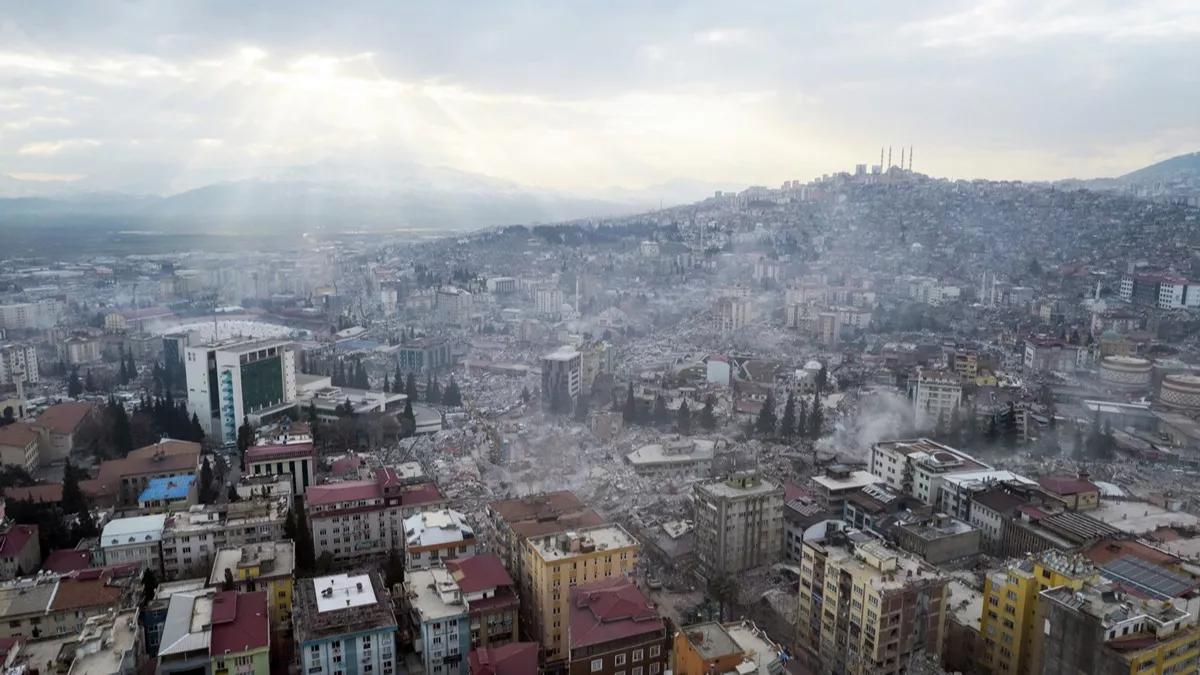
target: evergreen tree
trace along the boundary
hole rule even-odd
[[[677,413],[677,427],[680,433],[684,435],[689,435],[691,431],[691,413],[686,400],[683,400]]]
[[[587,394],[581,392],[574,406],[574,416],[577,422],[586,422],[589,412],[590,402]],[[570,407],[570,399],[568,395],[564,397],[566,409]],[[570,412],[568,409],[563,412]]]
[[[658,427],[662,427],[669,424],[670,416],[666,404],[665,399],[661,393],[655,397],[653,412],[653,424]]]
[[[828,376],[826,368],[823,364],[816,376],[816,388],[817,392],[822,393],[825,391],[828,384]]]
[[[234,503],[239,502],[241,498],[237,491],[236,486],[232,483],[228,485],[227,496],[227,501],[230,503]]]
[[[444,397],[443,390],[437,377],[435,376],[432,383],[432,398],[435,403],[444,403]]]
[[[148,566],[142,576],[142,600],[143,604],[147,603],[154,599],[156,590],[159,585],[157,578],[153,571]]]
[[[401,438],[407,438],[412,436],[415,432],[416,427],[415,416],[412,406],[412,399],[406,399],[405,406],[400,421],[401,425],[400,434]]]
[[[794,435],[796,424],[796,403],[794,393],[789,391],[785,404],[785,407],[780,426],[780,435],[785,439],[790,440]]]
[[[215,500],[215,496],[213,486],[213,473],[209,458],[205,456],[202,463],[199,480],[198,495],[200,501],[204,504],[212,504]]]
[[[86,373],[85,382],[84,387],[87,392],[92,393],[96,392],[96,385],[90,368]]]
[[[435,404],[434,397],[433,379],[431,375],[427,373],[425,395],[425,401],[431,404]]]
[[[819,439],[823,433],[824,421],[824,414],[823,405],[820,397],[821,393],[818,389],[814,394],[808,421],[809,425],[809,436],[814,440]]]
[[[462,396],[458,385],[452,376],[451,380],[442,393],[441,404],[452,407],[461,407],[463,404]]]
[[[771,436],[775,434],[777,421],[775,410],[775,404],[773,393],[768,392],[766,399],[763,404],[756,422],[755,429],[757,433],[766,436]]]
[[[80,379],[77,367],[73,367],[68,382],[68,396],[73,399],[77,399],[83,393],[84,387]]]
[[[108,407],[110,418],[110,428],[112,436],[112,444],[117,458],[123,458],[134,449],[133,435],[132,428],[128,414],[123,405],[114,398],[110,398],[110,402]]]
[[[405,392],[408,399],[414,401],[418,400],[418,393],[414,374],[410,372],[407,377],[405,384]]]
[[[128,349],[126,353],[125,366],[128,378],[127,384],[137,379],[138,375],[137,367],[133,355],[132,349]],[[168,381],[166,384],[168,388],[173,388],[174,383],[171,375],[172,371],[172,367],[167,367],[166,371],[168,375]]]
[[[122,359],[119,372],[119,382],[123,385],[127,385],[130,379],[127,368],[127,365],[124,359]]]
[[[700,414],[700,426],[704,429],[708,431],[714,430],[716,426],[716,421],[714,408],[715,406],[715,400],[714,395],[710,394],[706,397],[705,404]]]
[[[392,379],[392,393],[401,393],[404,391],[401,389],[403,382],[402,375],[399,364],[397,362]]]
[[[385,371],[382,389],[383,393],[391,393],[392,389],[389,380],[389,376]]]
[[[246,450],[253,445],[255,438],[254,428],[250,424],[248,420],[248,415],[243,419],[243,424],[237,429],[237,448],[239,453],[239,457],[244,459]]]
[[[523,387],[521,394],[521,399],[524,404],[528,404],[531,399],[531,394],[527,387]]]
[[[796,422],[794,432],[797,437],[802,438],[806,438],[809,432],[808,427],[808,403],[803,399],[798,400],[798,406],[796,414]]]
[[[405,571],[405,564],[404,555],[398,550],[394,548],[389,552],[387,561],[384,568],[384,579],[386,587],[390,589],[396,585],[404,581]]]
[[[626,426],[631,426],[637,423],[637,406],[632,381],[628,385],[626,401],[623,411],[623,421]]]
[[[65,463],[62,492],[60,504],[64,514],[73,515],[87,509],[87,504],[85,496],[81,489],[79,472],[69,460]]]
[[[1072,450],[1071,457],[1076,461],[1083,461],[1086,457],[1086,446],[1084,433],[1081,427],[1077,426],[1074,429]]]

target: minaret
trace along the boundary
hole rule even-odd
[[[909,150],[908,163],[908,169],[911,173],[912,169],[913,151],[913,146],[910,146]]]
[[[902,146],[900,162],[900,166],[901,170],[903,170],[905,166],[905,150]]]
[[[880,162],[879,164],[881,172],[885,171],[886,168],[884,164],[884,148],[885,147],[881,146]]]
[[[889,146],[888,150],[887,165],[884,170],[886,173],[892,166],[892,148]]]

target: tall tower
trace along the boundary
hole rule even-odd
[[[886,170],[886,166],[884,164],[884,148],[885,147],[881,146],[880,161],[879,165],[880,169],[880,173]]]
[[[899,167],[903,170],[905,166],[905,150],[902,146],[900,161]]]
[[[892,166],[892,149],[890,145],[888,148],[887,164],[884,169],[886,173]]]
[[[910,146],[909,150],[908,163],[908,169],[911,173],[912,169],[913,151],[913,146]]]

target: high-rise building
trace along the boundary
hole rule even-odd
[[[24,384],[36,384],[40,381],[36,349],[31,346],[16,344],[5,344],[0,346],[0,385],[15,385],[19,377]]]
[[[730,297],[722,297],[715,301],[712,306],[713,326],[715,330],[724,332],[736,331],[744,327],[754,320],[754,309],[752,301],[748,298]]]
[[[547,288],[536,290],[534,297],[536,313],[540,316],[548,318],[556,319],[561,316],[564,302],[564,294],[560,289]]]
[[[924,504],[940,504],[942,487],[946,476],[960,473],[971,474],[989,471],[992,467],[958,450],[926,438],[883,441],[872,445],[869,467],[870,473],[882,479],[890,487],[901,493],[915,497]]]
[[[570,405],[574,405],[582,391],[583,372],[582,367],[582,355],[575,349],[564,347],[541,358],[542,381],[542,397],[543,407],[550,408],[557,399],[561,405],[566,403],[562,398],[569,399]]]
[[[248,341],[239,338],[195,347],[187,347],[185,365],[189,409],[209,428],[211,437],[228,443],[237,440],[237,429],[247,420],[256,425],[274,421],[290,414],[294,419],[297,394],[295,357],[292,345],[284,340]]]
[[[611,524],[571,532],[525,539],[523,543],[524,567],[530,578],[530,592],[527,603],[532,615],[534,627],[528,637],[542,643],[548,671],[565,669],[570,655],[570,589],[574,586],[600,580],[635,576],[640,543],[619,525]]]
[[[962,377],[954,372],[918,368],[913,395],[916,426],[920,428],[934,428],[940,425],[948,425],[955,411],[960,407],[962,400]]]
[[[1035,636],[1042,631],[1038,594],[1050,588],[1078,589],[1086,582],[1097,581],[1098,571],[1092,563],[1081,556],[1064,554],[1055,550],[1047,550],[988,575],[985,581],[984,600],[980,625],[984,643],[980,666],[992,675],[1023,675],[1042,672]]]
[[[696,485],[694,489],[695,509],[695,555],[699,574],[708,579],[735,575],[742,570],[778,562],[782,554],[784,526],[783,515],[785,493],[781,485],[766,479],[756,473],[735,474],[722,481]]]
[[[855,675],[902,672],[911,658],[926,655],[935,658],[940,655],[943,641],[949,576],[863,532],[830,530],[824,535],[804,542],[799,595],[800,624],[798,634],[801,647],[820,659],[827,671]]]
[[[463,289],[451,286],[444,286],[437,291],[435,302],[436,317],[441,321],[455,325],[464,325],[469,323],[473,304],[473,297],[471,293]]]
[[[402,372],[406,373],[429,374],[451,365],[452,360],[450,343],[444,340],[429,338],[423,338],[402,344],[396,351],[397,365]]]

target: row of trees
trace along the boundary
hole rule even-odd
[[[443,388],[438,379],[430,374],[426,376],[424,402],[434,405],[444,405],[454,407],[463,406],[461,390],[452,376],[450,382]],[[421,401],[414,373],[408,373],[406,379],[402,374],[398,364],[389,388],[389,381],[385,375],[384,390],[394,393],[404,393],[410,401]]]
[[[672,415],[662,394],[657,395],[650,410],[646,411],[639,405],[631,382],[628,386],[624,404],[620,405],[614,400],[614,410],[621,410],[625,426],[651,426],[665,429],[673,425],[680,434],[690,434],[695,424],[708,432],[716,428],[715,399],[711,394],[706,398],[705,403],[696,420],[685,398],[678,410]]]
[[[776,402],[772,393],[768,393],[767,398],[754,424],[754,431],[759,435],[767,437],[778,437],[789,441],[798,438],[819,439],[824,429],[824,413],[820,386],[813,393],[811,409],[805,400],[796,398],[794,392],[789,392],[784,408],[782,419],[778,418],[776,411]]]
[[[80,446],[88,447],[99,460],[124,458],[135,448],[152,444],[164,437],[187,441],[202,442],[206,436],[197,415],[188,413],[185,401],[176,402],[169,391],[165,397],[143,397],[130,414],[123,402],[114,397],[110,397],[97,419],[87,421],[79,436]]]

